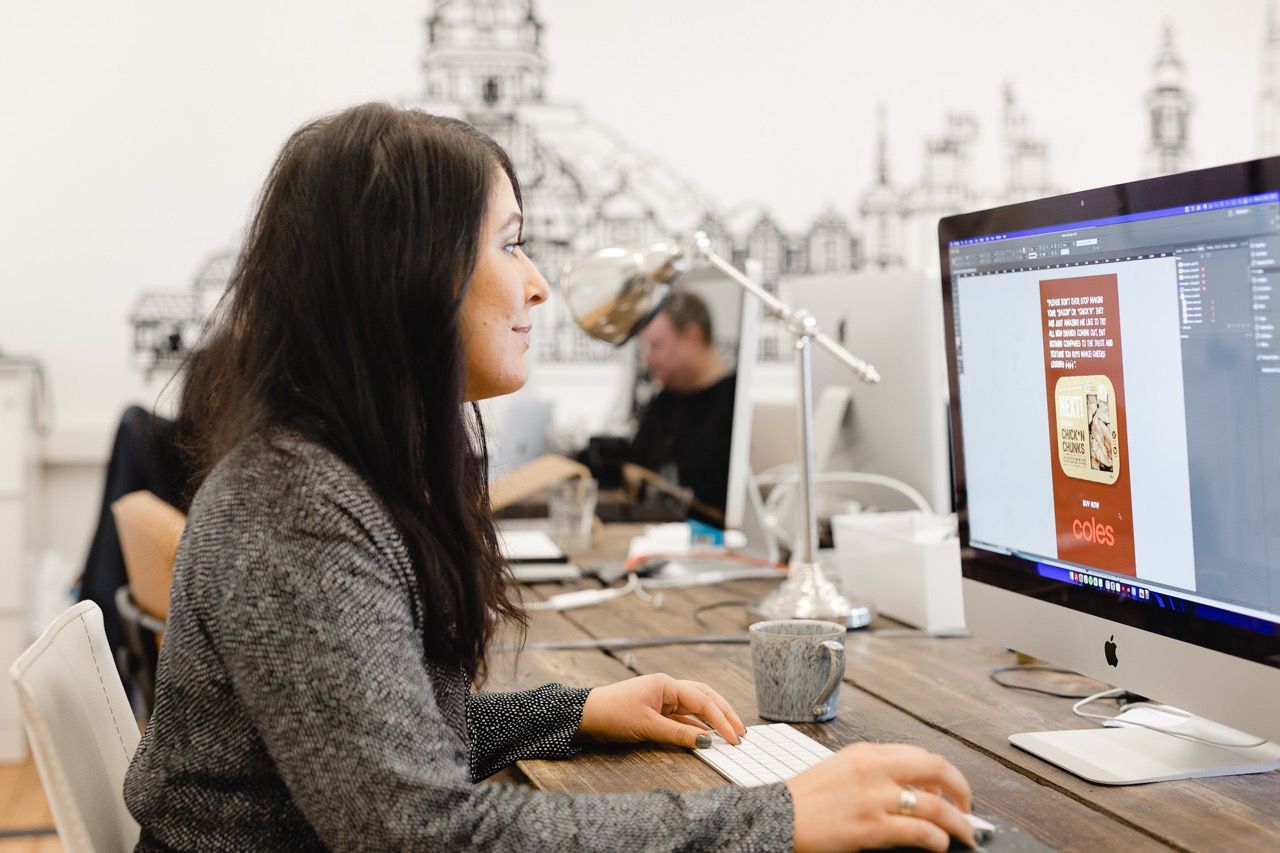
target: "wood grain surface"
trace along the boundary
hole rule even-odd
[[[902,626],[878,619],[869,631],[851,632],[847,639],[848,665],[836,720],[797,728],[833,748],[861,741],[913,743],[943,755],[959,767],[974,787],[976,813],[995,815],[1049,845],[1064,851],[1135,850],[1280,851],[1280,773],[1122,787],[1094,786],[1011,746],[1006,737],[1019,731],[1086,727],[1092,724],[1071,714],[1071,701],[1000,687],[989,676],[992,667],[1015,663],[1015,655],[971,638],[932,638],[899,630]],[[491,686],[529,687],[552,680],[591,687],[636,674],[659,672],[706,682],[728,699],[748,725],[765,722],[756,716],[749,646],[698,644],[606,651],[531,650],[495,656]],[[748,621],[740,602],[760,598],[773,584],[754,580],[711,587],[665,590],[660,609],[632,595],[580,610],[535,613],[528,636],[531,641],[743,633]],[[698,790],[724,782],[688,751],[650,747],[597,746],[568,761],[521,761],[520,769],[536,787],[558,791]],[[1084,692],[1103,686],[1082,677],[1022,676],[1034,684]],[[527,589],[531,601],[574,587],[550,583]]]

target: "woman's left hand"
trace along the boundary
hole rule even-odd
[[[712,729],[729,743],[736,744],[746,728],[726,700],[704,683],[677,679],[658,673],[634,678],[590,690],[584,707],[579,732],[601,741],[628,742],[650,741],[694,748],[698,746],[697,737],[708,737]]]

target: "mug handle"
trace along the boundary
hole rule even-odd
[[[811,713],[816,717],[820,717],[827,713],[829,702],[839,685],[845,669],[845,649],[844,644],[833,640],[821,642],[819,648],[825,649],[829,657],[830,666],[827,681],[811,704]]]

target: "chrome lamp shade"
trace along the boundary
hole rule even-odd
[[[643,248],[607,248],[567,265],[560,278],[563,294],[577,324],[589,335],[616,346],[623,345],[652,319],[670,294],[673,281],[687,268],[683,254],[676,245],[661,243]]]

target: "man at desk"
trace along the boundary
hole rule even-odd
[[[692,491],[695,500],[689,516],[722,526],[727,495],[736,377],[715,349],[710,311],[702,298],[685,291],[676,291],[640,333],[642,354],[651,377],[663,387],[641,413],[638,429],[628,448],[626,459]]]

